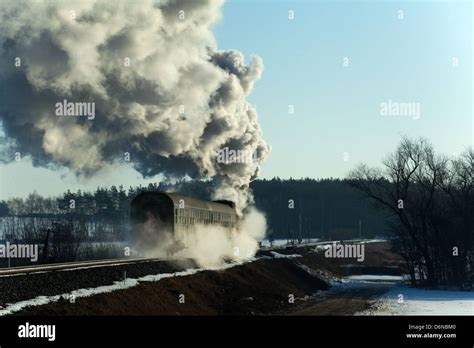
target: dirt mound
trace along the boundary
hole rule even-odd
[[[260,260],[220,271],[205,271],[192,275],[163,279],[157,282],[143,282],[135,287],[110,293],[97,295],[87,298],[77,298],[74,304],[64,300],[42,306],[28,308],[18,314],[57,315],[192,315],[234,314],[266,314],[281,310],[294,304],[290,300],[292,294],[296,301],[319,290],[324,290],[330,287],[327,283],[300,268],[293,259],[273,259],[271,260]]]
[[[326,280],[362,272],[370,273],[376,269],[385,274],[387,270],[396,274],[404,271],[400,257],[392,252],[389,243],[371,243],[366,245],[364,262],[359,262],[355,259],[339,258],[327,258],[322,250],[315,247],[297,248],[280,250],[276,253],[269,251],[261,254],[258,260],[218,271],[202,271],[189,275],[166,278],[153,282],[140,282],[137,286],[84,298],[77,298],[74,304],[65,299],[45,305],[26,308],[16,314],[49,315],[211,315],[288,314],[349,315],[368,308],[369,299],[388,290],[386,286],[381,286],[345,291],[344,288],[326,291],[330,286]],[[130,277],[142,274],[146,269],[128,269]],[[169,269],[186,269],[185,265],[168,264]]]

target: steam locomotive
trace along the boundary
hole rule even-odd
[[[168,256],[172,255],[188,245],[190,235],[199,225],[210,226],[220,226],[230,230],[237,225],[237,216],[234,203],[226,200],[214,201],[206,201],[184,196],[178,194],[155,191],[147,191],[139,194],[131,201],[130,210],[130,219],[135,238],[136,247],[145,254],[158,250],[164,250]]]

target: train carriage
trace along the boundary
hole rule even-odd
[[[184,196],[178,194],[155,191],[147,191],[139,194],[132,200],[130,208],[130,219],[138,246],[142,250],[156,248],[164,245],[168,254],[172,254],[186,247],[188,242],[188,235],[194,231],[197,225],[221,226],[230,230],[237,224],[237,216],[234,203],[229,201],[206,201]]]

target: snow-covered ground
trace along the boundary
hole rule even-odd
[[[402,281],[406,278],[402,276],[388,275],[353,275],[348,277],[347,278],[347,279],[352,280],[365,281],[369,282],[376,281],[374,282],[389,281]]]
[[[371,310],[358,314],[363,315],[428,315],[474,315],[474,291],[460,291],[432,290],[413,288],[402,283],[403,277],[399,276],[377,275],[359,275],[347,277],[343,283],[345,287],[351,286],[360,287],[362,283],[372,283],[391,282],[398,283],[382,297],[374,301],[374,306]]]
[[[302,257],[302,255],[296,254],[283,254],[275,252],[276,251],[272,251],[270,252],[274,258],[289,258]]]
[[[267,240],[262,240],[260,243],[262,248],[269,247],[282,247],[290,245],[296,245],[294,246],[302,245],[309,246],[313,245],[316,246],[316,251],[323,250],[330,247],[333,243],[338,244],[342,241],[339,240],[335,241],[321,241],[317,238],[312,238],[310,239],[305,239],[300,243],[295,242],[294,244],[286,239],[279,239],[271,241]],[[343,241],[347,243],[364,244],[382,242],[388,241],[384,239],[352,239]]]
[[[384,296],[376,305],[377,310],[370,314],[379,315],[474,315],[474,292],[459,291],[430,290],[411,288],[409,287],[397,286]]]
[[[286,246],[289,244],[287,239],[278,239],[271,241],[265,239],[261,241],[261,246],[264,247],[271,247],[269,246],[275,247]],[[310,239],[305,239],[304,238],[303,243],[315,243],[319,241],[319,239],[317,238],[314,238]]]

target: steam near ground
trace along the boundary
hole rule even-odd
[[[227,261],[241,261],[253,257],[258,250],[260,241],[264,239],[266,230],[266,220],[264,215],[253,207],[249,207],[246,211],[242,219],[234,230],[230,230],[220,226],[202,225],[196,225],[194,229],[186,233],[186,241],[185,246],[181,245],[182,249],[180,249],[180,242],[175,240],[170,232],[163,231],[159,232],[157,224],[149,224],[145,226],[145,230],[139,243],[142,247],[144,256],[149,257],[193,258],[199,266],[204,268],[217,266]]]

